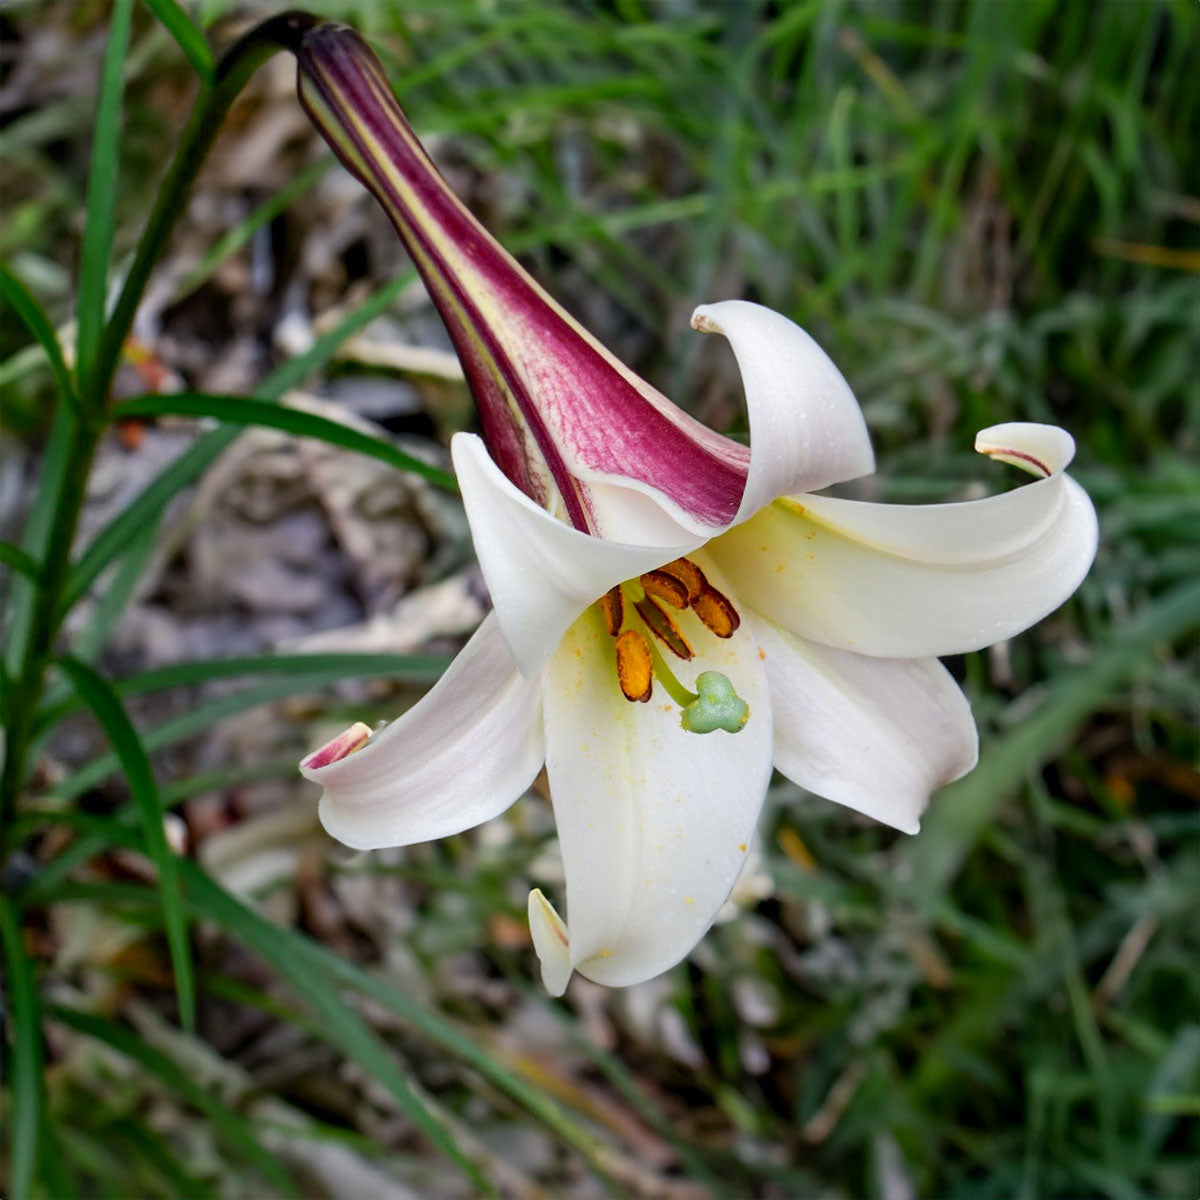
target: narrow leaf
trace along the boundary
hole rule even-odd
[[[450,664],[450,657],[434,655],[330,653],[326,654],[266,655],[187,661],[156,668],[112,681],[115,691],[122,697],[206,682],[255,675],[275,675],[302,678],[306,685],[362,677],[401,678],[419,682],[435,682]],[[79,701],[73,697],[46,706],[39,715],[38,728],[47,728],[78,707]]]
[[[453,1024],[406,993],[332,953],[309,938],[274,925],[249,908],[209,877],[196,863],[181,863],[188,897],[198,913],[213,920],[261,956],[301,995],[299,984],[327,976],[364,994],[400,1016],[417,1032],[470,1067],[526,1109],[566,1143],[580,1152],[596,1171],[603,1173],[604,1147],[594,1136],[570,1119],[561,1104],[544,1093],[476,1043],[470,1033]]]
[[[30,333],[45,352],[60,392],[64,400],[74,408],[78,402],[74,381],[64,359],[54,326],[37,300],[18,277],[4,264],[0,262],[0,295],[11,305]]]
[[[399,470],[419,475],[448,490],[457,490],[457,482],[452,474],[409,455],[391,443],[325,417],[301,409],[252,398],[204,393],[180,393],[169,395],[144,395],[118,404],[112,411],[113,417],[170,415],[213,418],[229,424],[266,426],[296,435],[314,438],[376,458]]]
[[[211,1090],[196,1082],[186,1071],[160,1050],[150,1045],[137,1033],[110,1020],[55,1004],[47,1009],[48,1017],[106,1044],[157,1077],[168,1087],[209,1118],[218,1134],[255,1166],[279,1191],[288,1196],[298,1196],[297,1188],[276,1158],[249,1134],[246,1119],[219,1100]]]
[[[10,1187],[13,1200],[25,1200],[32,1192],[38,1158],[38,1147],[44,1099],[42,1075],[43,1066],[40,1003],[32,966],[24,946],[20,915],[12,899],[0,893],[0,929],[6,978],[5,999],[9,1008],[12,1032],[12,1069],[10,1087]],[[3,1029],[0,1025],[0,1046],[3,1039]]]
[[[270,680],[241,691],[218,697],[143,733],[141,739],[146,751],[153,752],[202,732],[219,721],[257,706],[279,700],[333,681],[352,677],[342,668],[303,675],[292,675]],[[94,759],[54,787],[52,794],[63,799],[70,799],[82,794],[116,770],[121,763],[116,753],[107,753]],[[353,675],[384,678],[390,676],[405,677],[407,668],[391,672],[365,662]]]
[[[1188,582],[1165,594],[1120,626],[1116,636],[1098,651],[1089,664],[1057,677],[1040,707],[984,752],[974,772],[941,791],[923,820],[922,833],[909,843],[906,869],[896,875],[910,880],[917,898],[932,904],[951,882],[969,851],[992,821],[996,811],[1028,774],[1047,760],[1077,726],[1126,680],[1158,645],[1170,644],[1200,626],[1200,583]]]
[[[240,429],[228,426],[201,436],[178,458],[160,473],[133,501],[104,527],[88,547],[73,570],[66,592],[65,606],[68,610],[84,595],[103,569],[147,523],[157,519],[168,502],[201,475],[237,437]],[[414,277],[407,271],[383,287],[316,341],[307,352],[283,364],[269,375],[255,391],[255,399],[275,400],[326,363],[342,343],[362,329],[389,307]]]
[[[213,71],[213,60],[210,48],[203,34],[187,12],[174,0],[146,0],[147,5],[163,26],[167,29],[191,64],[203,83],[211,81]]]
[[[6,542],[0,541],[0,564],[4,564],[23,575],[36,584],[40,576],[40,569],[33,557],[18,547]]]
[[[81,256],[78,292],[77,370],[80,380],[87,380],[97,349],[104,321],[109,261],[113,236],[117,190],[124,65],[129,40],[132,0],[114,0],[96,110],[97,118],[93,140],[86,197],[86,222]]]
[[[47,542],[59,493],[64,483],[65,466],[73,435],[74,418],[66,406],[60,406],[56,412],[43,458],[36,491],[25,524],[22,540],[22,548],[35,561],[45,561]],[[15,674],[23,661],[38,591],[29,581],[22,577],[13,579],[6,635],[5,659],[10,671]]]
[[[255,950],[284,979],[315,1016],[325,1039],[365,1067],[375,1080],[387,1088],[399,1106],[443,1153],[456,1163],[485,1195],[496,1192],[413,1090],[386,1047],[366,1023],[344,1000],[323,974],[290,953],[288,932],[263,921],[198,869],[188,873],[188,894],[199,913],[219,924]]]
[[[124,770],[136,806],[141,816],[148,851],[157,869],[164,914],[164,923],[174,972],[181,1022],[185,1029],[193,1029],[195,1019],[195,993],[186,922],[179,886],[177,860],[166,841],[158,791],[146,750],[110,684],[88,665],[76,659],[62,657],[58,664],[70,680],[81,698],[103,727]]]

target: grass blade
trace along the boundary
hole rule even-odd
[[[43,459],[35,496],[26,521],[23,536],[23,548],[33,561],[43,562],[58,493],[62,486],[65,466],[73,435],[74,420],[66,406],[60,406],[56,413]],[[6,632],[5,660],[11,672],[15,673],[23,662],[38,590],[23,577],[14,579]]]
[[[403,992],[298,933],[273,925],[222,888],[195,863],[183,862],[182,866],[188,896],[198,911],[211,918],[261,956],[295,987],[296,982],[327,976],[375,1000],[405,1020],[417,1032],[470,1067],[527,1110],[567,1144],[573,1147],[598,1171],[604,1171],[605,1147],[594,1136],[571,1120],[561,1106],[478,1045],[471,1036]]]
[[[3,958],[7,978],[6,999],[11,1017],[13,1035],[10,1104],[11,1139],[10,1184],[13,1200],[23,1200],[31,1194],[37,1166],[43,1101],[41,1023],[40,1003],[32,966],[24,946],[21,919],[16,906],[10,898],[0,895],[0,936],[3,942]]]
[[[103,569],[149,522],[158,519],[165,505],[179,492],[196,480],[237,437],[241,429],[226,427],[203,435],[157,477],[95,537],[74,568],[66,592],[65,604],[68,609],[82,597]],[[283,364],[269,375],[255,391],[255,399],[276,400],[329,360],[343,342],[366,326],[389,307],[414,277],[406,272],[380,289],[314,343],[307,352]]]
[[[343,666],[303,675],[287,675],[217,698],[142,734],[141,742],[147,752],[153,752],[199,733],[221,720],[260,705],[289,697],[304,690],[319,687],[329,682],[354,677],[406,677],[409,667],[381,671],[370,655],[363,655],[361,666],[349,674]],[[84,793],[118,768],[122,762],[115,753],[107,753],[94,759],[54,787],[52,794],[62,799],[72,799]],[[419,670],[416,677],[424,679],[429,676]]]
[[[213,61],[212,54],[204,35],[185,10],[174,0],[146,0],[147,5],[159,21],[169,32],[191,64],[203,83],[211,81],[213,71]]]
[[[118,176],[118,157],[121,123],[124,64],[129,41],[132,0],[114,0],[97,104],[97,121],[93,140],[86,197],[86,220],[80,264],[77,317],[77,356],[78,378],[88,379],[104,323],[109,261],[113,238]]]
[[[40,575],[40,567],[33,557],[18,547],[6,542],[0,541],[0,563],[7,566],[23,575],[32,582],[36,583]]]
[[[1200,583],[1187,582],[1156,600],[1120,629],[1090,663],[1058,679],[1046,699],[1035,712],[985,752],[974,772],[943,790],[925,818],[921,834],[909,844],[908,863],[901,875],[914,881],[919,897],[933,902],[948,885],[999,807],[1029,772],[1035,770],[1088,714],[1094,711],[1113,690],[1120,687],[1158,645],[1170,644],[1200,626]]]
[[[416,474],[448,490],[457,491],[457,482],[451,473],[413,457],[391,443],[325,417],[294,407],[247,397],[192,392],[164,395],[146,395],[123,402],[112,410],[113,418],[168,415],[213,418],[228,424],[265,426],[303,437],[310,437],[373,457],[401,471]]]
[[[137,1033],[107,1019],[55,1004],[47,1009],[47,1015],[70,1028],[104,1043],[160,1079],[165,1085],[207,1116],[220,1135],[249,1161],[285,1196],[299,1196],[298,1190],[276,1158],[248,1133],[245,1119],[214,1096],[211,1091],[197,1084],[183,1069],[164,1053],[149,1044]]]
[[[266,655],[183,662],[153,669],[112,681],[113,690],[122,697],[212,681],[255,675],[276,675],[301,679],[307,684],[370,676],[409,679],[415,682],[435,682],[449,665],[450,659],[444,656],[352,653]],[[39,727],[44,728],[55,724],[68,713],[78,707],[79,701],[73,698],[46,708],[39,718]]]
[[[198,913],[212,920],[261,956],[307,1005],[327,1031],[327,1039],[364,1065],[388,1090],[429,1139],[461,1167],[486,1194],[495,1194],[493,1188],[459,1149],[453,1139],[416,1096],[381,1042],[354,1010],[347,1005],[318,964],[325,965],[325,954],[313,955],[319,948],[309,940],[268,922],[232,896],[194,864],[185,864],[188,897]],[[461,1057],[463,1046],[461,1035],[453,1034],[452,1050]]]
[[[177,860],[167,843],[163,825],[160,799],[146,750],[111,685],[88,665],[76,659],[64,658],[58,662],[80,696],[104,729],[125,772],[135,804],[140,813],[148,852],[158,872],[165,927],[175,978],[181,1023],[185,1029],[193,1029],[195,1020],[195,992],[186,921],[179,885]]]
[[[30,333],[45,352],[60,393],[66,402],[74,407],[78,402],[74,381],[64,359],[55,329],[42,307],[17,276],[4,264],[0,262],[0,295],[11,305]]]

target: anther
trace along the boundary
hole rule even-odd
[[[700,595],[693,601],[691,606],[699,618],[712,633],[721,638],[729,638],[740,627],[740,617],[730,601],[720,592],[705,581],[704,587]]]
[[[608,633],[615,638],[620,632],[624,616],[624,601],[621,589],[619,585],[606,593],[600,598],[599,605]]]
[[[707,581],[701,569],[688,559],[684,558],[679,558],[661,567],[653,574],[665,574],[674,578],[685,586],[687,593],[687,603],[692,604],[701,594]]]
[[[639,581],[647,593],[677,608],[686,608],[689,601],[688,588],[682,580],[663,570],[654,570],[641,575]]]
[[[693,657],[692,649],[672,618],[649,594],[635,602],[635,607],[647,626],[659,640],[681,659],[687,660]]]
[[[645,703],[651,699],[653,680],[653,658],[650,646],[645,637],[638,631],[626,630],[617,637],[616,644],[617,672],[621,690],[628,701]]]

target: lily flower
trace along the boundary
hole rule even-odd
[[[1094,557],[1097,523],[1086,493],[1064,473],[1075,449],[1068,433],[1051,426],[1009,423],[981,432],[976,449],[1038,475],[1036,483],[979,501],[935,506],[889,506],[813,494],[874,470],[873,454],[861,411],[845,379],[815,341],[783,315],[735,300],[697,308],[692,326],[728,339],[742,374],[750,431],[750,449],[704,427],[621,364],[533,281],[454,196],[409,128],[375,56],[349,28],[321,24],[297,45],[300,100],[344,163],[377,196],[405,243],[453,338],[477,402],[485,438],[458,433],[450,446],[474,543],[495,607],[426,698],[373,736],[361,724],[303,760],[301,771],[324,788],[318,811],[328,832],[353,848],[372,849],[445,837],[497,816],[524,793],[545,764],[565,869],[568,926],[538,889],[529,894],[530,928],[548,992],[560,995],[574,970],[603,985],[629,985],[655,976],[681,960],[709,928],[743,868],[773,767],[806,789],[912,834],[932,791],[975,765],[978,739],[967,701],[937,656],[974,650],[1017,634],[1060,605],[1077,587]]]

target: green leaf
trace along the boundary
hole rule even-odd
[[[23,575],[32,582],[36,583],[40,577],[41,572],[38,564],[33,557],[21,549],[7,542],[0,541],[0,564],[6,565]]]
[[[69,611],[85,594],[104,568],[151,524],[159,520],[166,505],[176,494],[198,479],[237,436],[237,430],[229,428],[203,435],[165,469],[123,510],[96,535],[72,570],[64,595],[64,610]]]
[[[292,178],[248,216],[222,235],[180,282],[173,292],[176,298],[184,297],[208,279],[222,261],[249,243],[256,232],[266,226],[290,206],[292,202],[302,195],[327,175],[336,161],[331,155],[318,160]]]
[[[185,1029],[193,1029],[195,1020],[195,993],[186,920],[179,885],[177,861],[166,840],[158,791],[146,750],[111,685],[88,665],[76,659],[65,657],[59,660],[59,665],[104,729],[123,768],[136,806],[141,816],[147,848],[158,872],[165,927],[174,972],[181,1022]]]
[[[10,897],[0,894],[0,935],[7,978],[6,990],[12,1029],[11,1087],[9,1112],[11,1144],[9,1167],[12,1200],[23,1200],[31,1194],[36,1171],[44,1100],[40,1002],[32,966],[24,946],[21,919],[16,905]],[[3,1042],[3,1028],[0,1024],[0,1046]]]
[[[335,663],[309,673],[289,673],[241,691],[218,697],[141,734],[142,742],[147,751],[156,751],[201,732],[217,722],[262,704],[268,703],[335,681],[352,677],[403,678],[429,679],[424,662],[415,669],[403,656],[393,656],[403,662],[402,666],[380,669],[379,660],[388,656],[352,656],[358,664],[353,671],[347,671],[343,663]],[[54,787],[52,794],[64,799],[70,799],[82,794],[116,770],[120,762],[116,754],[109,753],[97,757]],[[164,668],[161,675],[166,676],[173,668]],[[220,677],[215,671],[209,678]]]
[[[219,1135],[256,1167],[279,1191],[288,1196],[299,1196],[298,1190],[280,1163],[249,1133],[245,1118],[218,1099],[211,1090],[198,1083],[180,1066],[160,1050],[148,1044],[139,1034],[110,1020],[59,1005],[47,1007],[47,1016],[77,1031],[104,1043],[159,1078],[164,1084],[209,1118]]]
[[[186,872],[188,897],[200,915],[214,921],[256,951],[283,978],[316,1018],[323,1037],[365,1068],[373,1078],[387,1088],[399,1106],[442,1152],[459,1166],[484,1194],[495,1195],[495,1190],[414,1091],[386,1047],[360,1016],[344,1001],[322,972],[312,970],[313,965],[294,953],[296,944],[307,940],[266,922],[241,904],[197,867]]]
[[[120,559],[89,614],[86,626],[73,641],[72,650],[75,657],[87,662],[94,662],[107,644],[142,576],[156,545],[158,522],[152,521],[141,530]]]
[[[951,882],[972,846],[989,826],[998,808],[1032,771],[1036,771],[1082,721],[1129,678],[1158,645],[1170,644],[1200,626],[1200,583],[1188,582],[1165,594],[1121,626],[1087,665],[1057,677],[1039,708],[984,752],[974,772],[942,790],[924,818],[921,834],[908,843],[905,869],[894,874],[908,880],[918,899],[933,903]]]
[[[196,480],[237,437],[241,429],[229,426],[203,435],[161,473],[120,513],[97,534],[74,568],[65,595],[65,607],[69,610],[85,593],[108,563],[150,522],[158,519],[167,503],[179,492]],[[255,391],[255,399],[276,400],[329,360],[343,342],[366,326],[389,307],[413,278],[412,272],[406,272],[381,288],[314,343],[307,352],[283,364],[269,375]]]
[[[124,64],[128,45],[133,0],[114,0],[96,110],[97,117],[90,162],[86,199],[86,221],[81,255],[78,294],[77,374],[79,379],[88,380],[104,323],[109,261],[113,237],[118,178]],[[106,398],[85,396],[85,400],[97,406]]]
[[[196,863],[181,863],[188,897],[199,913],[213,920],[258,953],[301,995],[300,986],[327,976],[357,990],[400,1016],[417,1032],[470,1067],[526,1109],[568,1145],[575,1147],[599,1174],[604,1172],[604,1147],[592,1134],[574,1122],[562,1106],[476,1043],[470,1033],[448,1021],[406,993],[332,953],[309,938],[272,924],[220,887]]]
[[[417,474],[448,490],[457,491],[457,482],[451,473],[413,457],[391,443],[325,417],[301,409],[254,398],[204,393],[180,393],[169,395],[145,395],[119,403],[112,411],[113,418],[169,415],[213,418],[230,424],[267,426],[299,436],[311,437],[376,458],[401,471]]]
[[[77,406],[78,399],[73,378],[65,362],[55,329],[42,307],[17,276],[4,264],[0,262],[0,294],[13,308],[31,334],[45,352],[60,392],[64,400],[73,407]]]
[[[60,406],[56,412],[43,458],[35,495],[25,525],[22,541],[24,550],[35,562],[44,562],[58,494],[64,483],[65,467],[73,438],[74,420],[66,406]],[[14,579],[7,625],[5,658],[11,672],[15,674],[20,668],[23,661],[38,592],[30,582],[22,577]]]
[[[187,12],[174,0],[146,0],[147,5],[163,26],[167,29],[191,64],[203,83],[209,82],[213,74],[213,60],[210,48],[203,34]]]

